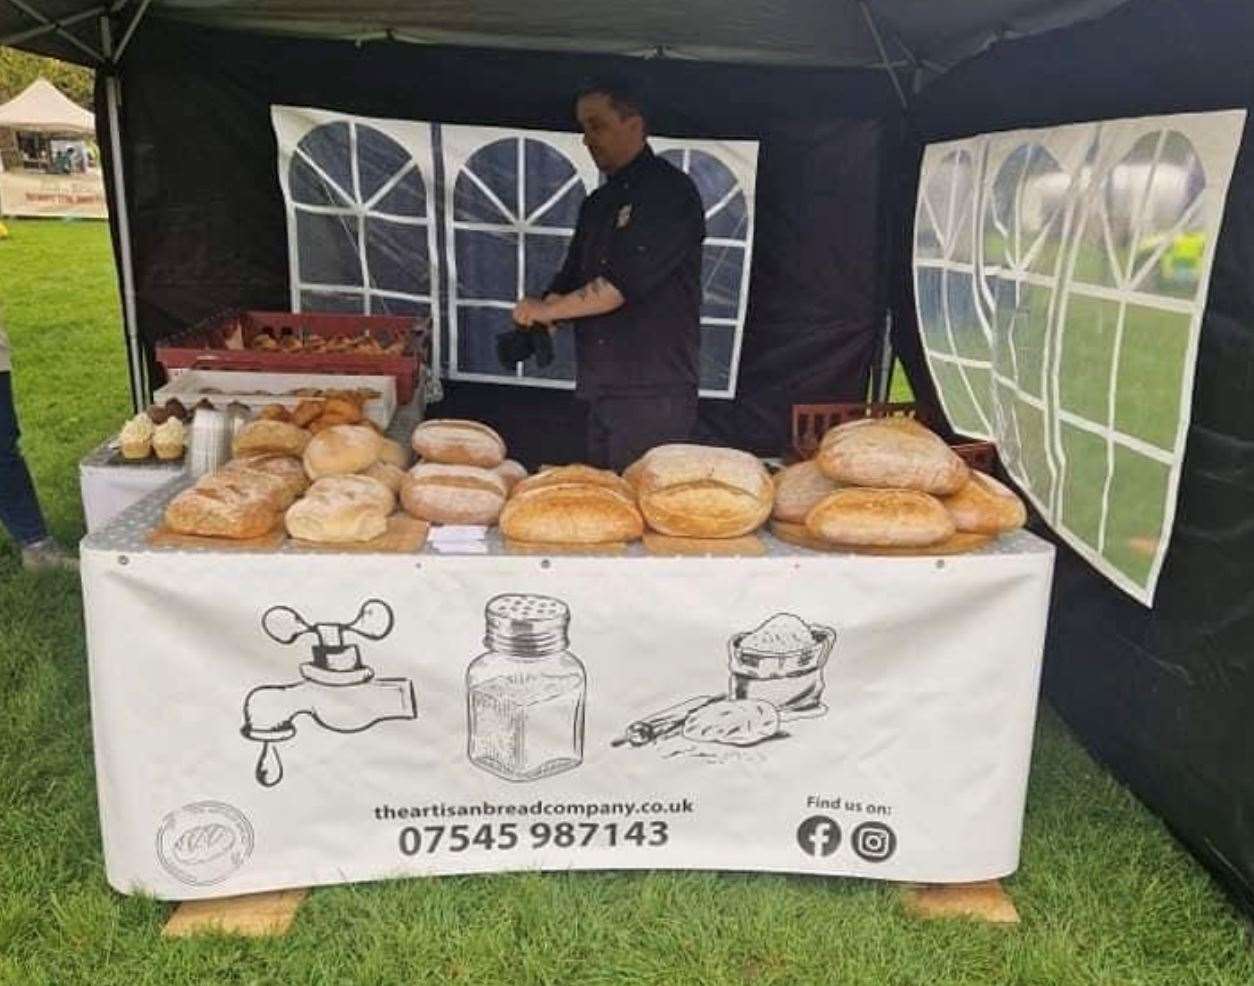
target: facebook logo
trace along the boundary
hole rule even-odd
[[[811,856],[826,857],[835,852],[841,841],[841,830],[836,821],[828,816],[822,815],[814,815],[802,822],[797,831],[796,838],[801,850]]]

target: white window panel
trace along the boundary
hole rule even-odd
[[[914,275],[919,325],[929,366],[948,419],[961,432],[996,442],[1007,470],[1053,529],[1111,581],[1150,606],[1171,534],[1191,403],[1198,339],[1217,235],[1246,114],[1234,111],[1114,121],[987,135],[927,147],[921,175],[914,248]]]

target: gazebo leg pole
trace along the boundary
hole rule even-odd
[[[107,16],[100,19],[101,38],[106,60],[111,66],[110,74],[105,79],[106,100],[110,134],[110,150],[119,243],[123,293],[122,305],[125,324],[133,404],[136,412],[143,410],[147,405],[149,397],[142,346],[138,331],[133,263],[128,205],[125,187],[123,158],[120,131],[120,83],[116,73],[117,67],[113,60],[113,43],[110,23]]]

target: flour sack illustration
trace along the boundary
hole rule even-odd
[[[417,718],[414,688],[409,678],[376,678],[374,670],[362,662],[359,645],[344,642],[346,633],[375,641],[385,638],[394,627],[394,613],[387,603],[378,599],[368,599],[350,623],[310,623],[289,606],[274,606],[263,615],[262,628],[271,639],[287,646],[306,633],[317,639],[312,645],[312,660],[299,665],[302,681],[262,685],[249,692],[244,701],[242,736],[263,746],[254,773],[261,786],[274,787],[284,776],[277,746],[297,736],[296,718],[303,714],[320,727],[343,734],[359,733],[385,720],[413,720]]]

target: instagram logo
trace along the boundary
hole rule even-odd
[[[854,829],[850,841],[854,853],[866,862],[877,863],[886,861],[894,854],[897,844],[896,834],[886,825],[879,822],[866,822]]]

